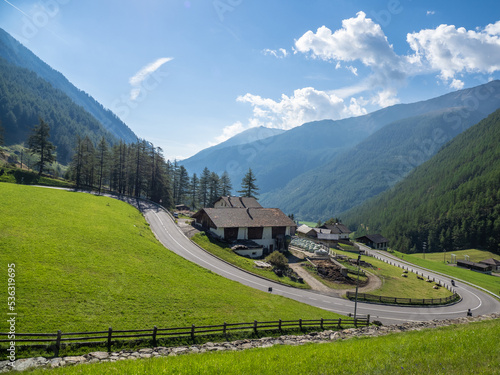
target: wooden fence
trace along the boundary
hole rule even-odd
[[[379,296],[362,293],[358,293],[358,300],[363,301],[384,303],[388,303],[410,305],[441,305],[453,302],[461,298],[457,293],[445,298],[424,299],[410,298],[389,297],[385,296]],[[350,299],[355,299],[356,292],[347,292],[346,296]]]
[[[12,333],[0,333],[0,343],[9,343],[13,341],[17,344],[20,343],[53,348],[56,357],[61,347],[66,344],[91,345],[107,345],[109,352],[113,344],[123,340],[116,339],[136,339],[147,340],[151,339],[155,347],[159,338],[187,338],[195,342],[195,338],[215,334],[222,334],[226,336],[232,332],[252,332],[257,336],[259,331],[281,331],[285,329],[313,329],[317,327],[322,330],[340,328],[344,326],[367,326],[371,323],[369,314],[366,318],[349,319],[291,320],[284,320],[261,322],[256,321],[245,323],[226,323],[219,325],[195,326],[194,324],[190,326],[174,328],[159,328],[155,326],[151,329],[129,330],[114,330],[110,327],[107,331],[82,332],[64,333],[60,330],[56,333],[15,333],[15,340],[4,338]]]

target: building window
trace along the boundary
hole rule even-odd
[[[237,227],[235,228],[224,228],[224,238],[229,241],[233,241],[237,240],[238,236],[238,229]]]
[[[285,236],[286,232],[286,227],[272,227],[272,238],[274,239],[278,238],[276,237],[280,235],[282,236]]]
[[[248,239],[253,239],[251,240],[258,239],[262,239],[263,235],[263,227],[249,227],[248,230]]]

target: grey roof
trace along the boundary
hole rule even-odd
[[[376,243],[380,243],[389,242],[389,240],[379,234],[368,234],[370,235],[365,235],[357,238],[356,240],[361,240],[359,239],[365,238],[369,239],[371,242]]]
[[[319,233],[330,234],[331,232],[331,230],[330,229],[320,228],[313,228],[313,230],[319,234]]]
[[[338,223],[336,223],[332,225],[331,224],[325,225],[323,227],[330,230],[331,232],[329,233],[338,234],[350,234],[351,232],[344,224]]]
[[[206,208],[202,209],[192,216],[195,218],[202,216],[204,211],[217,228],[242,227],[296,227],[295,222],[285,215],[282,211],[277,208],[230,208],[225,207],[221,208]]]
[[[480,263],[491,265],[498,266],[500,266],[500,260],[494,259],[495,258],[492,258],[488,259],[480,261]]]
[[[225,197],[220,197],[214,204],[218,201],[223,200],[226,206],[232,208],[260,208],[262,207],[255,198],[251,197],[245,197],[227,196],[223,196]]]
[[[305,234],[311,233],[309,232],[314,231],[314,229],[304,224],[297,228],[297,232]]]

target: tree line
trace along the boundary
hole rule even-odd
[[[188,205],[193,210],[202,207],[210,207],[218,197],[231,195],[233,188],[229,175],[225,172],[219,175],[205,167],[200,176],[194,173],[191,177],[185,167],[175,160],[172,162],[165,159],[162,149],[143,139],[139,139],[134,143],[129,144],[121,142],[110,146],[105,136],[96,143],[88,135],[76,137],[72,158],[65,176],[69,180],[74,181],[77,188],[96,190],[100,193],[105,190],[127,195],[146,198],[170,208],[178,204]],[[40,117],[39,124],[34,127],[28,141],[30,152],[38,156],[38,162],[34,165],[40,175],[49,170],[51,165],[55,160],[56,147],[49,141],[50,126]],[[255,197],[259,194],[255,176],[250,168],[242,181],[241,190],[237,191],[243,196],[250,196]]]

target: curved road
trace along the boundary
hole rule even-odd
[[[347,315],[354,312],[354,302],[339,298],[325,295],[313,291],[297,289],[264,279],[241,270],[217,258],[200,248],[184,235],[167,212],[153,203],[141,201],[139,205],[141,211],[150,225],[152,230],[158,239],[165,247],[188,260],[193,262],[222,276],[253,288],[266,292],[272,287],[272,293],[286,297],[327,310]],[[456,290],[463,298],[461,302],[450,306],[440,307],[406,307],[371,304],[358,302],[357,315],[363,315],[370,314],[371,320],[379,320],[385,324],[399,323],[409,321],[423,321],[437,319],[446,319],[466,316],[468,308],[475,315],[487,314],[500,311],[500,302],[488,294],[465,284],[457,283]],[[441,275],[435,274],[429,271],[419,269],[413,265],[410,267],[427,277],[427,275],[449,285],[450,279]],[[129,199],[129,203],[137,207],[136,203]],[[377,257],[382,258],[383,254],[377,254]],[[395,259],[390,259],[391,262],[396,263]]]

